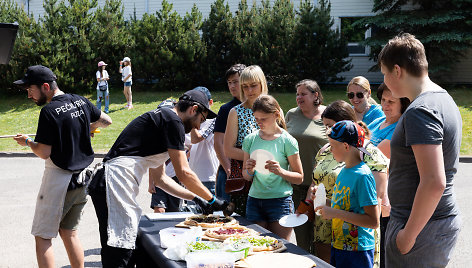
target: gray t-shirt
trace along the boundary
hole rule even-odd
[[[391,157],[388,190],[389,199],[392,207],[391,216],[397,218],[407,220],[410,214],[418,185],[420,180],[417,165],[411,145],[422,144],[442,144],[446,181],[446,187],[439,203],[431,219],[438,219],[458,214],[453,191],[453,178],[457,171],[461,138],[462,122],[459,110],[453,99],[444,89],[437,91],[431,91],[420,94],[410,105],[399,120],[391,141]]]

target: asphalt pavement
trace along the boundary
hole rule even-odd
[[[0,267],[37,267],[35,253],[34,238],[30,233],[36,198],[44,168],[44,160],[34,157],[15,157],[18,155],[0,154],[0,183],[1,187],[0,202],[0,211],[1,215],[0,226]],[[472,158],[464,158],[460,161],[458,173],[455,182],[455,191],[458,205],[462,213],[463,228],[451,261],[448,267],[468,267],[472,261],[472,236],[466,234],[472,233],[472,209],[470,209],[470,198],[472,191]],[[98,225],[91,199],[86,206],[82,220],[79,227],[79,236],[85,252],[85,267],[101,267],[99,252],[100,245],[99,240]],[[53,240],[56,267],[70,267],[66,252],[59,237]],[[140,187],[138,199],[144,214],[153,212],[149,206],[151,197],[147,190],[147,175]]]

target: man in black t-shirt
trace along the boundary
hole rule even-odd
[[[35,154],[46,161],[42,182],[38,195],[32,229],[32,233],[35,237],[37,258],[39,267],[49,267],[54,266],[54,257],[51,249],[52,243],[51,239],[57,236],[58,231],[63,241],[72,267],[84,267],[84,253],[77,235],[77,228],[86,200],[85,188],[76,179],[82,170],[92,163],[94,156],[90,140],[91,130],[111,124],[111,118],[99,110],[88,100],[84,97],[72,94],[66,94],[59,89],[56,82],[56,77],[50,69],[40,65],[29,67],[24,77],[14,83],[28,91],[28,96],[39,106],[49,103],[41,109],[35,141],[26,135],[18,134],[14,139],[20,145],[30,147]]]
[[[200,129],[200,124],[207,119],[215,118],[216,114],[209,109],[207,96],[203,92],[195,90],[191,90],[184,93],[174,108],[160,108],[147,112],[136,118],[123,130],[106,156],[103,161],[103,175],[94,176],[89,187],[89,191],[93,201],[99,223],[100,238],[102,247],[101,254],[103,267],[132,267],[134,260],[132,259],[141,211],[136,199],[143,176],[149,169],[149,178],[153,184],[173,195],[188,200],[192,200],[196,203],[207,213],[216,210],[226,209],[228,203],[215,198],[189,167],[184,145],[184,135],[194,128]],[[177,176],[188,189],[185,189],[170,178],[163,174],[165,161],[170,158]]]

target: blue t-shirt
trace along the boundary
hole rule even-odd
[[[337,177],[333,192],[331,203],[331,207],[334,208],[359,214],[365,214],[363,207],[378,204],[376,190],[376,186],[374,178],[370,169],[363,161],[351,168],[343,168]],[[358,226],[334,217],[332,221],[332,246],[337,249],[351,251],[364,251],[374,249],[375,245],[374,233],[373,229]]]
[[[368,127],[371,131],[372,132],[371,137],[371,141],[375,146],[379,146],[377,145],[384,140],[391,140],[392,138],[393,133],[398,122],[398,121],[382,129],[380,129],[381,124],[387,119],[384,118],[378,118],[368,125]]]
[[[367,112],[364,115],[362,119],[363,122],[367,125],[368,125],[378,118],[385,118],[385,116],[382,110],[380,105],[371,105],[371,106]]]
[[[279,162],[281,168],[287,170],[289,165],[287,157],[298,153],[298,144],[295,138],[292,137],[287,131],[283,130],[281,136],[273,140],[263,140],[259,134],[259,129],[245,137],[242,146],[242,150],[250,154],[257,149],[262,149],[268,151],[274,156],[274,160]],[[249,193],[249,196],[256,198],[263,199],[281,198],[292,195],[293,189],[290,183],[281,177],[270,172],[269,174],[263,174],[256,171],[253,180]]]

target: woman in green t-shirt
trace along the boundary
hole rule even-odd
[[[293,185],[293,199],[295,208],[299,207],[300,202],[304,199],[309,187],[312,182],[312,173],[315,162],[315,156],[319,149],[329,141],[326,135],[326,130],[321,119],[321,115],[326,107],[323,104],[323,96],[320,88],[316,81],[306,79],[299,82],[295,85],[297,107],[290,109],[287,113],[285,118],[287,126],[288,133],[296,139],[299,145],[300,152],[299,152],[304,174],[304,179],[301,185]],[[300,226],[294,228],[297,242],[297,245],[313,254],[313,241],[314,237],[312,224],[308,222]]]

